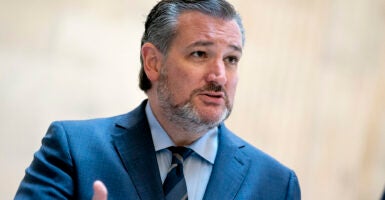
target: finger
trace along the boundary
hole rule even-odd
[[[107,200],[107,189],[105,185],[100,181],[98,180],[94,182],[93,187],[94,192],[92,200]]]

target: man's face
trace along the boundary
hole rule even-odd
[[[242,54],[242,38],[240,30],[235,20],[225,20],[208,16],[199,12],[192,11],[181,14],[178,19],[177,32],[176,36],[172,42],[168,52],[167,56],[162,64],[161,73],[157,87],[158,100],[161,107],[168,120],[174,121],[183,126],[195,124],[195,128],[202,126],[207,126],[204,128],[212,128],[227,118],[231,111],[238,79],[238,71],[237,73],[238,62]]]

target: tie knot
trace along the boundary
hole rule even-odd
[[[172,146],[168,148],[172,153],[174,156],[178,156],[177,155],[183,158],[183,160],[187,158],[187,157],[194,151],[190,149],[182,146]]]

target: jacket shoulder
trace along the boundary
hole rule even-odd
[[[241,154],[252,163],[251,167],[254,168],[253,167],[261,169],[265,169],[267,171],[274,171],[275,173],[280,172],[287,174],[292,172],[292,169],[291,169],[267,153],[251,144],[238,136],[226,128],[225,129],[224,134],[225,132],[227,138],[231,140],[231,142],[238,146],[239,150],[243,153]]]

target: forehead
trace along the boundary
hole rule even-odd
[[[197,11],[187,11],[182,13],[178,18],[176,29],[176,36],[175,40],[181,40],[185,43],[192,42],[199,40],[204,41],[212,41],[230,43],[237,46],[242,47],[242,38],[241,31],[235,19],[224,19],[217,17],[210,16]]]

